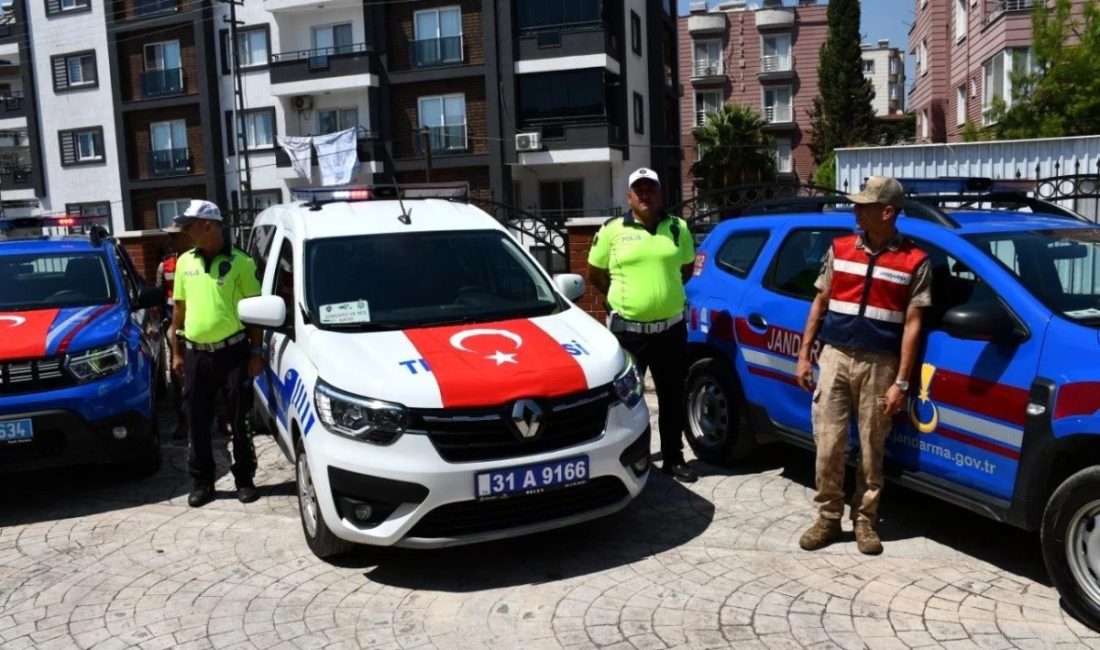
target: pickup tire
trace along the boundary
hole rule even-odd
[[[302,439],[298,438],[295,442],[295,455],[296,481],[298,488],[299,512],[307,544],[312,552],[321,560],[345,554],[354,549],[356,544],[339,538],[329,529],[323,518],[317,498],[315,486],[312,479],[312,473]]]
[[[1084,469],[1071,476],[1055,490],[1044,512],[1041,534],[1042,554],[1051,579],[1062,599],[1064,607],[1074,616],[1093,629],[1100,629],[1100,466]]]
[[[695,362],[689,369],[685,388],[688,438],[688,442],[698,458],[716,464],[730,464],[748,457],[756,450],[757,440],[748,418],[746,402],[738,380],[725,361],[714,357],[706,357]]]

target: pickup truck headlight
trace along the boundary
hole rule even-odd
[[[68,355],[66,366],[69,372],[80,382],[85,382],[103,377],[123,369],[127,362],[127,350],[125,344],[120,341],[110,345],[99,347]]]
[[[644,387],[641,375],[635,362],[634,356],[629,352],[624,350],[624,367],[613,381],[613,385],[616,395],[627,407],[632,409],[642,400]]]
[[[388,445],[397,439],[406,429],[409,423],[409,413],[403,405],[353,395],[338,390],[318,380],[314,393],[314,398],[320,420],[333,433],[349,438],[381,445]]]

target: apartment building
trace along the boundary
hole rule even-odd
[[[738,0],[728,1],[708,10],[705,2],[692,2],[690,15],[679,18],[681,75],[687,81],[680,105],[683,126],[684,160],[683,193],[686,198],[695,192],[689,169],[698,155],[692,130],[725,103],[734,102],[754,108],[766,121],[766,128],[775,140],[774,153],[780,177],[808,181],[814,169],[811,144],[809,112],[818,93],[817,71],[819,51],[827,36],[827,6],[812,0],[799,0],[795,3],[778,0],[767,0],[759,7]]]
[[[872,107],[876,116],[882,118],[893,116],[899,116],[904,113],[905,85],[905,66],[902,52],[899,48],[891,47],[889,39],[883,39],[878,41],[876,46],[863,43],[861,55],[864,76],[871,82],[874,92]]]
[[[1016,67],[1031,65],[1030,47],[1032,42],[1031,15],[1036,0],[915,0],[915,21],[909,35],[909,55],[914,57],[915,73],[908,100],[909,110],[916,114],[916,137],[920,143],[961,141],[966,124],[988,125],[994,98],[1001,98],[1010,106],[1012,101],[1011,71]],[[1084,0],[1075,0],[1078,12],[1084,5]]]

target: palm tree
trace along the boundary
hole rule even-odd
[[[732,102],[723,106],[708,116],[705,122],[694,130],[694,136],[700,152],[699,158],[690,168],[699,191],[720,190],[731,185],[775,179],[776,165],[772,150],[773,141],[764,131],[765,121],[752,108]]]

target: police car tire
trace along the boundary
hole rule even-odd
[[[316,533],[311,535],[306,520],[306,515],[301,502],[303,497],[298,489],[299,511],[303,531],[307,544],[316,557],[323,559],[339,556],[348,553],[357,546],[353,543],[339,538],[334,535],[325,522],[318,505],[316,513]],[[308,465],[308,459],[300,436],[295,443],[295,470],[296,484],[300,487],[302,479],[300,462],[304,462]],[[312,467],[309,471],[312,475]]]
[[[687,436],[689,444],[699,459],[717,464],[729,464],[749,457],[756,449],[757,441],[748,418],[746,403],[738,379],[725,361],[713,357],[707,357],[697,361],[690,366],[685,387],[685,398],[687,402]],[[712,384],[720,391],[728,412],[726,419],[726,432],[716,444],[707,444],[695,437],[695,424],[692,420],[692,394],[706,384]]]
[[[1100,603],[1089,597],[1073,574],[1068,556],[1066,540],[1074,523],[1072,519],[1087,505],[1100,500],[1100,467],[1091,467],[1075,474],[1058,486],[1045,509],[1041,532],[1042,551],[1047,569],[1053,583],[1062,598],[1063,606],[1073,615],[1091,628],[1100,630]],[[1095,576],[1096,581],[1100,582],[1100,576]]]

